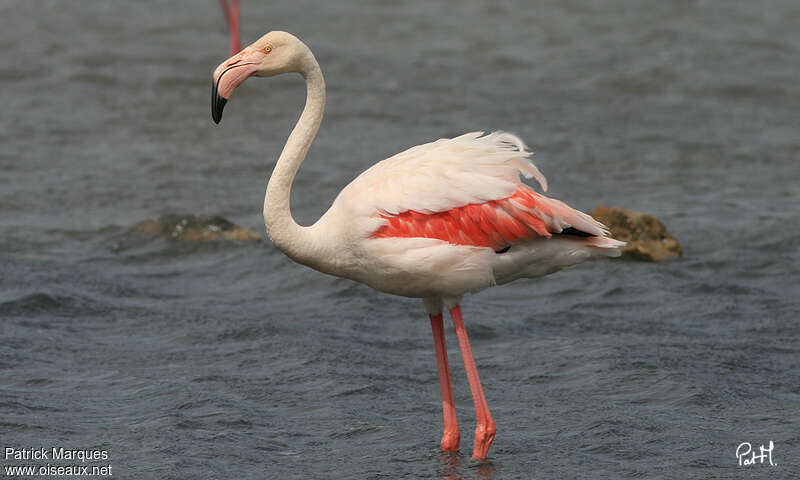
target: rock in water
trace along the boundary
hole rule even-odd
[[[621,248],[623,257],[645,261],[660,261],[680,256],[682,252],[679,242],[671,236],[662,222],[652,215],[622,208],[599,206],[590,212],[591,216],[608,226],[614,238],[627,242],[627,245]]]
[[[182,242],[195,242],[210,241],[222,239],[252,241],[261,241],[261,236],[250,230],[240,227],[221,217],[209,217],[193,215],[163,215],[155,220],[149,219],[138,223],[129,230],[127,236],[143,236],[147,237],[164,236],[172,240]]]

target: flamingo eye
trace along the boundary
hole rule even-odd
[[[265,53],[270,53],[272,50],[272,46],[270,45],[266,45],[263,49]]]

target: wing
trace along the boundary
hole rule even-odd
[[[562,233],[570,227],[588,237],[605,237],[609,234],[602,224],[559,201],[541,195],[522,182],[520,176],[536,179],[543,190],[547,189],[546,179],[528,158],[531,154],[519,138],[505,132],[495,132],[484,136],[482,132],[473,132],[451,139],[443,139],[414,147],[378,163],[363,173],[342,191],[334,205],[347,210],[350,217],[362,220],[358,229],[362,235],[375,238],[400,237],[436,238],[452,244],[488,247],[498,250],[513,244]]]

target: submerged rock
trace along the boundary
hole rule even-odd
[[[148,219],[135,224],[126,234],[130,236],[149,237],[163,236],[178,242],[197,242],[210,241],[222,239],[250,241],[261,241],[261,236],[254,232],[238,226],[224,218],[218,216],[210,217],[194,215],[178,215],[173,214],[162,216],[156,219]]]
[[[608,226],[614,238],[628,243],[621,249],[623,257],[645,261],[660,261],[680,256],[682,252],[679,242],[671,236],[662,222],[652,215],[622,208],[599,206],[590,212],[591,216]]]

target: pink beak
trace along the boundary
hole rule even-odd
[[[212,117],[215,123],[219,123],[221,119],[224,106],[232,94],[235,88],[245,81],[250,76],[257,72],[266,55],[265,53],[256,49],[251,47],[247,47],[218,66],[215,70],[212,77]]]

